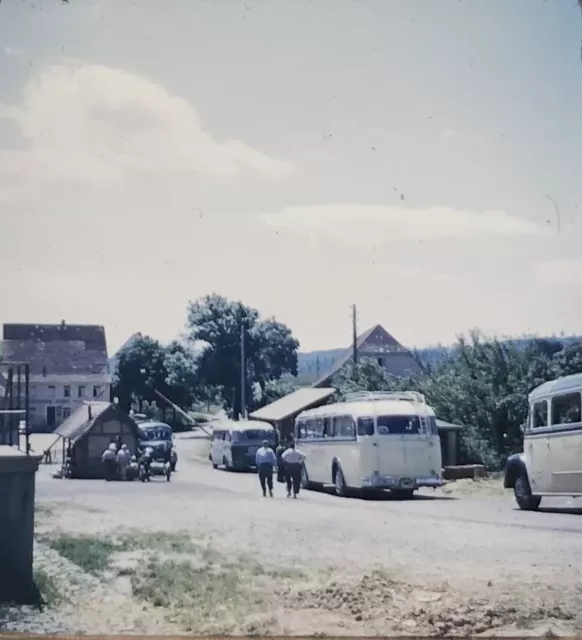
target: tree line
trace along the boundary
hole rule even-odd
[[[513,342],[487,338],[475,330],[468,338],[460,337],[450,352],[437,364],[420,361],[421,373],[399,379],[392,377],[374,361],[364,359],[340,372],[332,382],[339,396],[355,391],[412,390],[423,393],[439,419],[465,426],[460,433],[460,463],[482,463],[493,469],[502,467],[508,455],[522,450],[523,440],[521,427],[526,421],[528,409],[527,396],[536,387],[544,382],[563,376],[582,372],[582,352],[580,342],[566,343],[551,339],[531,339],[524,348],[520,348]]]
[[[286,375],[297,376],[297,351],[299,344],[287,326],[273,318],[263,319],[256,309],[214,293],[189,303],[187,311],[186,331],[184,336],[165,346],[150,336],[140,336],[120,352],[114,374],[113,394],[121,407],[128,411],[133,408],[139,411],[160,400],[155,391],[159,391],[182,408],[187,409],[194,405],[206,403],[220,406],[231,410],[234,416],[250,411],[285,394],[293,386],[280,379]],[[242,384],[244,376],[246,407],[242,407]],[[243,377],[241,345],[244,341],[245,368]]]
[[[160,405],[155,388],[185,410],[204,403],[229,409],[235,417],[243,413],[241,388],[242,382],[241,337],[245,345],[245,394],[248,413],[296,390],[298,340],[293,337],[291,329],[273,318],[263,319],[256,309],[213,293],[188,304],[185,336],[164,347],[150,336],[141,336],[120,353],[114,380],[114,393],[123,409],[140,409],[154,401]],[[460,437],[460,458],[463,463],[483,463],[492,468],[501,467],[507,455],[520,450],[522,443],[521,426],[527,418],[527,396],[532,389],[545,381],[582,371],[582,353],[579,341],[567,343],[556,339],[531,339],[526,342],[491,339],[473,331],[468,337],[460,337],[452,348],[438,361],[418,355],[421,373],[398,379],[392,376],[374,360],[360,359],[357,365],[348,364],[332,380],[338,398],[351,391],[414,390],[423,393],[439,419],[463,425]]]

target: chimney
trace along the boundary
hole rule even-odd
[[[92,420],[92,415],[91,406],[92,405],[88,404],[88,416],[89,420]]]

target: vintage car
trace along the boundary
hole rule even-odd
[[[172,429],[168,424],[160,422],[149,421],[137,423],[142,437],[139,446],[141,452],[147,446],[154,448],[154,458],[163,454],[165,448],[168,444],[173,442],[174,435]],[[171,470],[175,472],[178,458],[176,450],[172,443],[171,458]]]

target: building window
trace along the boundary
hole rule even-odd
[[[78,388],[78,398],[84,398],[85,396],[85,386],[81,385]]]
[[[94,385],[93,388],[93,398],[95,398],[99,396],[101,392],[101,387],[98,385]]]
[[[378,357],[377,360],[378,365],[382,367],[383,365],[384,367],[384,359],[382,357]]]
[[[62,412],[63,419],[65,420],[70,417],[71,411],[70,407],[63,407]]]
[[[71,397],[71,389],[70,385],[65,385],[64,388],[64,397],[69,398]]]
[[[56,387],[53,385],[49,385],[48,388],[48,390],[50,397],[55,397],[56,393]]]

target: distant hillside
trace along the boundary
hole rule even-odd
[[[328,368],[329,369],[333,363],[346,349],[332,349],[298,354],[298,374],[297,381],[301,384],[310,384],[316,380],[318,376],[318,370],[320,375],[324,374]],[[434,366],[443,358],[452,351],[453,347],[435,346],[416,350],[422,361]],[[540,339],[556,341],[566,344],[570,344],[574,342],[579,341],[582,337],[568,336],[553,336],[541,338],[522,338],[503,341],[506,343],[512,343],[519,349],[524,349],[533,339]]]

